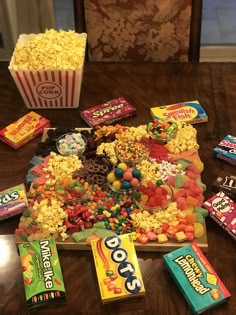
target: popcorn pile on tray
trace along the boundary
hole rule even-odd
[[[51,29],[39,34],[21,34],[17,43],[10,62],[9,69],[23,99],[27,108],[75,108],[79,106],[79,101],[83,72],[87,33],[78,34],[74,31],[58,31]]]

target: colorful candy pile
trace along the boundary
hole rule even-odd
[[[134,196],[139,206],[143,209],[145,209],[152,212],[159,211],[165,209],[169,204],[172,199],[172,191],[169,185],[163,185],[163,184],[162,180],[158,180],[155,184],[151,181],[146,182],[145,185],[141,184],[138,189],[139,190],[134,193]]]
[[[68,204],[72,203],[72,204],[84,201],[84,200],[89,199],[88,198],[90,194],[91,188],[88,182],[87,182],[83,179],[79,178],[73,179],[72,177],[68,176],[66,177],[61,178],[56,182],[55,189],[55,190],[57,197],[65,203]]]
[[[159,119],[149,123],[147,129],[152,138],[156,139],[162,142],[167,142],[173,138],[174,138],[177,132],[177,124],[174,122],[169,121],[165,120],[161,120]]]
[[[85,137],[80,134],[82,133],[67,133],[69,134],[62,135],[58,140],[56,144],[57,145],[57,149],[60,154],[64,156],[66,156],[74,154],[81,154],[85,151],[87,142]]]
[[[115,149],[115,151],[118,158],[121,161],[132,164],[136,163],[144,159],[149,159],[150,149],[146,144],[146,143],[130,141],[120,141],[116,144]]]
[[[129,169],[126,163],[119,163],[117,167],[111,172],[107,175],[107,179],[108,183],[110,183],[112,187],[115,191],[119,191],[121,189],[127,190],[133,188],[137,188],[140,183],[141,179],[141,173],[139,169],[131,167]]]

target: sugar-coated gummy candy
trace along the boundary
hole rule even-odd
[[[180,188],[183,187],[183,179],[182,175],[178,173],[178,174],[175,175],[175,186],[176,188]]]
[[[204,234],[204,228],[202,224],[198,222],[195,222],[194,225],[194,234],[195,238],[199,238],[203,236]]]

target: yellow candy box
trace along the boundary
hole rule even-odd
[[[133,241],[131,234],[123,234],[125,235],[113,236],[96,240],[92,240],[91,244],[98,280],[102,302],[105,303],[120,299],[128,298],[136,296],[142,296],[145,294],[145,290],[139,265]]]

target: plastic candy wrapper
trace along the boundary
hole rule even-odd
[[[203,206],[209,210],[210,217],[228,233],[232,238],[236,240],[236,204],[227,196],[226,196],[224,192],[219,192],[208,200],[203,203]]]
[[[131,234],[124,234],[119,236],[113,236],[102,239],[91,241],[93,255],[99,284],[100,292],[103,303],[111,302],[115,300],[123,299],[138,296],[144,296],[145,290],[133,242]]]
[[[26,194],[25,185],[23,184],[19,184],[21,185],[18,185],[0,192],[0,221],[21,213],[27,210],[28,208],[28,202]]]
[[[231,135],[227,135],[213,150],[213,156],[217,158],[225,161],[231,164],[236,165],[236,137]]]
[[[0,131],[0,139],[7,144],[15,149],[19,148],[43,132],[44,128],[50,127],[50,121],[42,116],[32,111],[27,114],[23,116]]]
[[[19,249],[24,282],[25,292],[27,304],[30,307],[34,307],[46,305],[57,302],[65,301],[66,297],[65,289],[58,255],[56,245],[54,238],[49,238],[38,241],[31,242],[19,245]]]
[[[108,125],[125,118],[132,116],[136,110],[136,108],[130,104],[122,97],[119,98],[115,99],[114,99],[105,103],[95,106],[81,112],[80,114],[81,116],[90,127],[95,127],[101,125]]]
[[[226,288],[196,243],[193,242],[192,244],[188,245],[164,255],[164,262],[173,278],[177,284],[195,314],[199,314],[216,306],[226,301],[231,296]]]
[[[195,101],[191,101],[187,102],[179,103],[168,105],[158,106],[160,107],[154,107],[150,109],[151,114],[154,119],[164,119],[175,122],[185,122],[191,124],[206,122],[208,121],[208,117],[205,111],[201,105],[196,99]]]

